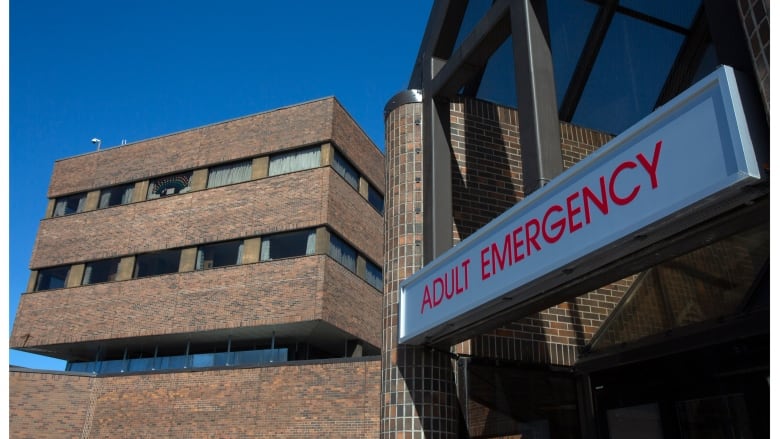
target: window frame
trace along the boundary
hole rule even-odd
[[[241,265],[243,257],[244,245],[244,240],[233,240],[204,244],[197,247],[195,271],[200,271],[229,266]],[[222,259],[224,255],[217,255],[215,251],[223,250],[235,244],[235,254],[233,257],[233,263],[216,263],[217,259]],[[206,259],[208,249],[211,253],[211,259]]]
[[[296,257],[309,256],[316,254],[316,229],[313,228],[309,229],[302,229],[268,235],[261,237],[261,255],[260,260],[264,262],[284,259]],[[292,254],[285,254],[276,257],[272,257],[274,252],[273,241],[299,235],[305,234],[305,247],[302,253],[296,252]],[[284,247],[286,251],[290,251],[290,242]],[[300,246],[300,243],[295,244]]]
[[[135,190],[135,183],[128,183],[126,184],[118,185],[105,188],[100,191],[97,209],[102,209],[132,203]],[[121,191],[122,194],[118,203],[112,203],[111,200],[115,199],[116,191]],[[106,193],[110,193],[108,200],[106,205],[103,205],[103,198]],[[125,195],[129,189],[129,195]],[[127,201],[124,200],[128,197]]]
[[[34,291],[43,291],[66,288],[71,269],[71,265],[61,265],[63,266],[49,267],[37,270],[35,286]],[[51,286],[51,279],[57,279],[52,276],[55,271],[64,271],[64,275],[62,278],[62,285]],[[47,277],[49,278],[48,284],[45,288],[41,288],[42,280]]]
[[[159,199],[190,192],[192,189],[192,183],[193,171],[188,171],[179,173],[152,178],[148,180],[148,187],[146,197],[147,200]],[[158,193],[157,185],[161,182],[171,184],[167,189],[174,189],[173,193]],[[182,187],[178,188],[179,184],[174,184],[178,179],[186,177],[186,185]]]
[[[86,204],[87,192],[83,192],[81,193],[73,194],[65,196],[56,197],[53,211],[51,217],[62,217],[84,212]],[[69,206],[74,200],[77,206],[70,211],[68,206]],[[62,209],[62,213],[58,213],[58,205],[61,203],[65,203]]]
[[[179,266],[181,262],[181,249],[169,249],[167,250],[163,250],[145,253],[136,255],[134,265],[132,279],[138,279],[161,275],[171,274],[179,272]],[[151,273],[144,273],[143,275],[139,274],[141,271],[141,264],[150,262],[148,261],[143,261],[144,258],[150,258],[154,256],[168,255],[172,255],[176,252],[175,260],[177,261],[171,265],[175,265],[175,270],[160,272],[158,269]],[[155,263],[159,270],[160,262]]]

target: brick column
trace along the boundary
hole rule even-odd
[[[381,438],[456,438],[458,433],[458,411],[452,361],[446,353],[422,347],[398,345],[398,284],[418,270],[422,264],[422,115],[422,104],[413,97],[420,95],[413,92],[402,92],[389,102],[385,112],[386,175],[385,242],[384,272],[385,290],[383,314],[382,365]]]

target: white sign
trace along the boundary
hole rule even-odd
[[[603,265],[613,261],[621,252],[603,251],[619,240],[653,230],[654,225],[678,221],[690,227],[692,214],[701,215],[703,208],[709,215],[716,215],[719,201],[734,194],[734,189],[758,182],[762,176],[754,145],[747,122],[737,89],[737,83],[733,70],[724,66],[647,117],[419,271],[401,284],[399,338],[400,343],[421,343],[483,318],[487,304],[494,310],[501,306],[502,298],[512,298],[505,308],[542,293],[532,283],[554,272],[560,272],[563,281],[571,262],[597,256]]]

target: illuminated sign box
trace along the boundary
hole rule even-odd
[[[765,141],[749,131],[748,119],[739,94],[737,77],[730,67],[722,67],[660,108],[577,164],[401,283],[399,303],[399,343],[421,343],[446,339],[446,334],[487,318],[504,308],[509,308],[562,284],[581,266],[599,267],[616,261],[627,253],[649,245],[663,238],[654,236],[652,231],[678,223],[680,230],[704,221],[748,199],[751,193],[740,189],[758,183],[763,178],[758,153],[765,150]]]

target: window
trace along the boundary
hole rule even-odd
[[[315,168],[320,166],[320,147],[307,148],[289,152],[278,154],[271,156],[269,163],[269,176],[273,176],[297,171]]]
[[[83,212],[86,200],[86,193],[81,194],[78,194],[64,197],[60,197],[56,199],[54,211],[52,216],[55,217],[63,216]]]
[[[262,238],[261,253],[261,260],[264,261],[299,256],[310,255],[314,254],[315,250],[316,234],[314,229],[277,234]]]
[[[169,250],[139,255],[136,257],[136,261],[134,273],[134,278],[139,278],[156,275],[178,272],[180,256],[180,250]]]
[[[369,185],[368,190],[368,200],[372,207],[376,210],[381,214],[385,213],[384,212],[384,201],[383,197],[373,186]]]
[[[250,180],[252,172],[252,162],[250,159],[245,161],[237,162],[219,166],[213,167],[209,169],[208,177],[207,188],[217,187]]]
[[[225,266],[240,264],[243,256],[243,241],[233,241],[207,245],[199,247],[197,253],[196,270],[201,270]]]
[[[83,278],[82,285],[88,285],[92,284],[112,281],[116,279],[116,275],[118,271],[119,259],[110,259],[101,261],[91,262],[86,264]]]
[[[105,189],[101,191],[98,208],[100,209],[117,205],[126,204],[131,203],[133,196],[134,184],[128,184]]]
[[[62,266],[60,267],[56,267],[44,269],[38,271],[36,286],[35,291],[42,291],[51,289],[64,288],[66,284],[67,277],[71,266]]]
[[[347,268],[352,272],[356,272],[356,250],[347,244],[342,239],[331,233],[330,238],[329,255],[342,265]]]
[[[147,195],[147,199],[154,199],[167,196],[189,192],[191,190],[190,183],[192,172],[172,175],[150,180],[149,187]]]
[[[366,281],[380,291],[383,291],[383,276],[382,269],[378,266],[370,261],[366,261]]]
[[[359,187],[359,174],[351,164],[336,150],[334,153],[334,158],[332,166],[335,171],[340,175],[357,191]]]

